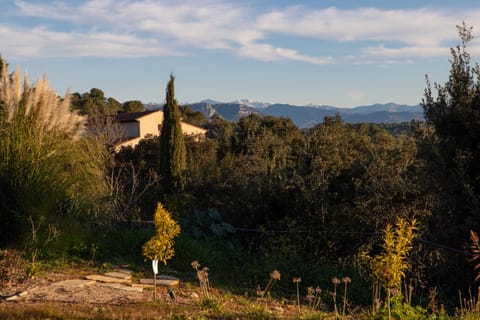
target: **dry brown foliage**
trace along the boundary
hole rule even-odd
[[[27,275],[26,271],[27,263],[16,250],[5,250],[0,252],[0,286],[5,287],[21,283],[27,279]]]
[[[471,242],[469,246],[469,250],[472,255],[472,256],[469,260],[469,262],[473,264],[474,270],[476,273],[475,277],[475,281],[476,281],[480,280],[480,240],[477,233],[475,231],[471,230],[470,231],[470,238]]]

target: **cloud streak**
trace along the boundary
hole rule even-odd
[[[301,6],[294,6],[281,10],[274,11],[258,16],[256,25],[258,29],[266,33],[307,38],[315,40],[326,40],[341,43],[357,43],[358,51],[350,54],[357,58],[422,58],[443,56],[447,54],[452,41],[458,37],[454,27],[462,21],[473,22],[480,21],[480,8],[467,11],[450,11],[426,8],[403,10],[383,10],[376,8],[363,8],[343,10],[332,7],[323,9],[315,10]],[[361,46],[362,43],[378,43],[374,46]]]
[[[77,3],[57,1],[45,4],[23,0],[15,0],[16,16],[20,18],[35,18],[39,23],[33,26],[22,25],[14,20],[0,24],[0,40],[5,48],[5,55],[23,57],[76,57],[140,57],[193,54],[196,50],[214,50],[227,52],[242,58],[267,61],[291,60],[320,65],[351,60],[352,55],[357,60],[427,58],[447,55],[450,44],[456,37],[454,26],[462,21],[480,21],[480,7],[466,12],[425,9],[385,10],[374,8],[341,9],[333,8],[314,9],[301,6],[293,6],[262,12],[258,8],[233,2],[218,0],[153,1],[149,0],[135,1],[91,0]],[[315,56],[304,53],[301,48],[291,48],[281,40],[290,36],[306,43],[321,41],[338,45],[348,45],[352,52],[343,57],[332,51],[325,56]]]
[[[325,9],[317,10],[296,6],[284,10],[267,13],[258,17],[257,26],[261,31],[321,39],[329,39],[341,42],[368,41],[398,41],[409,44],[428,44],[437,43],[449,38],[452,33],[452,27],[460,21],[454,15],[450,15],[446,12],[424,9],[402,10],[383,10],[375,8],[365,8],[342,10],[331,7]]]
[[[6,26],[0,25],[0,38],[5,47],[6,56],[15,56],[21,58],[56,57],[107,57],[132,58],[148,56],[169,55],[180,55],[180,54],[161,44],[155,39],[149,38],[139,38],[134,36],[104,32],[98,32],[80,33],[72,32],[68,33],[64,32],[53,31],[41,26],[30,29]]]

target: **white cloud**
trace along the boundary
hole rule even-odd
[[[389,58],[396,58],[419,57],[440,57],[448,55],[450,51],[450,48],[445,46],[422,46],[418,45],[405,47],[395,48],[390,48],[386,47],[382,44],[374,47],[366,47],[361,51],[368,56],[377,56]]]
[[[58,20],[72,23],[77,28],[89,26],[89,30],[95,30],[94,35],[87,31],[82,34],[77,31],[69,36],[77,36],[77,42],[82,44],[83,50],[69,41],[57,43],[59,47],[63,46],[62,50],[70,54],[85,55],[105,55],[136,56],[180,52],[185,48],[193,47],[207,50],[218,49],[233,51],[243,57],[270,61],[287,59],[317,64],[329,63],[330,58],[319,58],[302,54],[295,50],[286,48],[277,48],[261,42],[265,34],[252,26],[254,22],[248,9],[240,5],[214,0],[177,2],[173,1],[129,1],[91,0],[77,6],[69,6],[61,2],[49,4],[35,4],[25,1],[17,0],[16,3],[22,15]],[[119,36],[123,32],[127,32],[131,35],[124,39]],[[45,30],[46,34],[54,33],[59,35],[64,33]],[[138,48],[148,42],[146,49]],[[37,37],[33,43],[41,43]],[[166,47],[159,49],[160,43]],[[168,46],[176,50],[167,50]],[[32,51],[25,51],[27,56]],[[114,30],[101,32],[97,30]],[[146,34],[150,39],[144,39]]]
[[[16,24],[13,20],[8,24],[4,21],[0,31],[0,38],[6,54],[25,57],[43,55],[52,57],[65,56],[140,57],[158,55],[180,55],[184,52],[193,53],[196,49],[207,50],[223,50],[243,57],[267,61],[292,60],[315,64],[323,64],[338,60],[366,63],[373,61],[399,61],[417,58],[447,56],[450,42],[457,38],[454,26],[463,20],[473,22],[480,21],[480,8],[468,11],[450,11],[428,8],[397,10],[386,10],[374,8],[340,9],[335,8],[315,9],[302,6],[293,6],[260,14],[255,12],[254,1],[251,6],[230,0],[140,0],[89,0],[76,4],[66,1],[57,1],[44,3],[15,0],[18,17],[35,17],[44,22],[44,26],[38,25],[29,30]],[[326,40],[351,48],[349,56],[340,57],[333,51],[326,57],[319,57],[302,53],[300,48],[289,48],[285,44],[274,45],[272,39],[277,37],[276,43],[283,38],[294,37],[306,42]]]
[[[196,1],[131,1],[91,0],[77,6],[68,7],[65,3],[57,2],[50,4],[32,4],[25,1],[16,0],[22,15],[32,16],[69,22],[73,22],[77,26],[91,26],[97,29],[105,29],[131,33],[138,37],[142,37],[147,34],[158,39],[172,41],[174,46],[177,43],[207,49],[227,49],[236,44],[252,41],[261,38],[261,33],[254,29],[244,27],[252,24],[245,8],[241,6],[212,0]]]
[[[295,50],[275,47],[267,44],[256,44],[252,43],[244,45],[239,51],[239,54],[242,56],[256,59],[265,61],[292,60],[305,62],[315,64],[325,64],[333,62],[333,57],[315,57],[301,54]]]
[[[437,43],[455,37],[454,25],[465,17],[464,13],[457,14],[426,9],[398,10],[383,10],[375,8],[363,8],[344,10],[331,7],[319,10],[313,10],[295,5],[284,10],[264,14],[257,18],[257,26],[262,31],[339,41],[399,41],[411,44]]]
[[[82,33],[70,33],[51,31],[44,27],[36,27],[32,29],[16,28],[0,25],[0,38],[5,45],[3,53],[6,56],[20,57],[24,58],[39,57],[122,57],[126,58],[159,55],[178,55],[178,53],[174,52],[167,46],[163,47],[156,39],[151,39],[147,38],[141,39],[128,35],[104,32]]]
[[[357,58],[368,56],[379,58],[383,57],[387,59],[394,57],[427,57],[446,56],[452,41],[458,38],[454,27],[463,20],[473,22],[480,21],[480,8],[468,11],[448,11],[428,8],[400,10],[384,10],[376,8],[363,8],[343,10],[331,7],[326,9],[314,10],[300,6],[295,6],[281,10],[267,13],[258,17],[256,24],[259,30],[269,33],[332,41],[362,44],[366,42],[379,42],[378,46],[369,46],[362,48],[356,53],[351,54]]]
[[[295,50],[280,48],[275,48],[275,54],[276,54],[280,57],[293,60],[306,62],[316,64],[327,64],[332,62],[334,58],[330,57],[316,57],[305,55],[299,53]]]

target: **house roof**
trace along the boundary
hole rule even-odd
[[[160,111],[161,110],[146,110],[148,111],[129,113],[120,113],[115,116],[115,119],[119,122],[132,122],[136,121],[140,118],[147,115]]]

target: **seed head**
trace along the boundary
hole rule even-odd
[[[270,278],[274,280],[280,280],[281,276],[280,272],[277,270],[273,270],[270,274]]]
[[[347,276],[345,277],[343,277],[342,280],[343,283],[351,283],[351,279]]]
[[[192,268],[196,269],[196,270],[200,267],[200,263],[199,262],[195,260],[195,262],[194,260],[191,264]]]
[[[313,287],[307,287],[307,295],[306,297],[308,301],[312,302],[315,298],[315,291]]]
[[[332,283],[336,285],[336,284],[340,284],[340,279],[336,278],[338,277],[333,277],[332,279]]]

